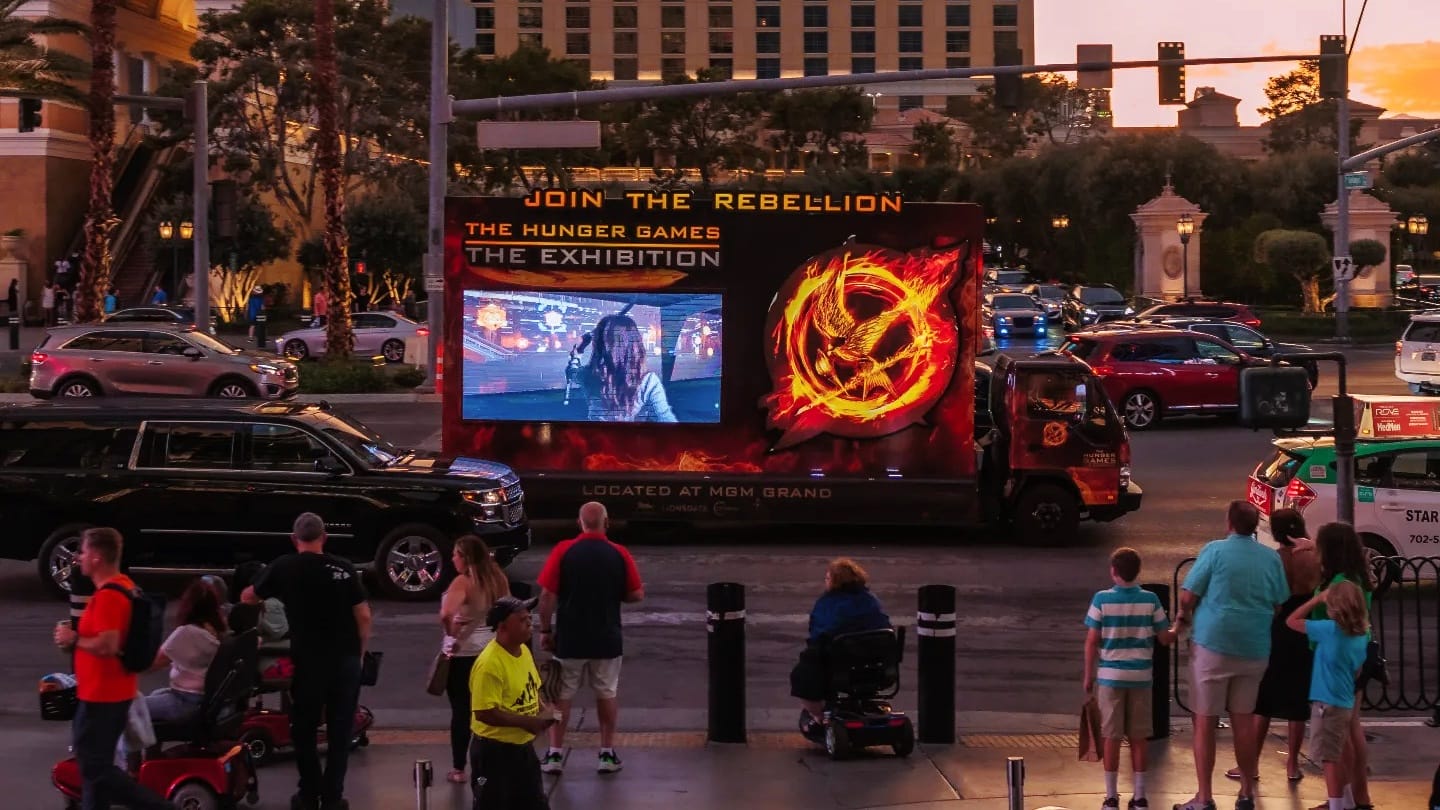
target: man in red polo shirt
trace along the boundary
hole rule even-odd
[[[92,581],[96,589],[80,619],[78,632],[67,625],[56,626],[54,641],[62,650],[73,650],[78,704],[72,727],[73,748],[82,778],[82,810],[107,810],[115,803],[139,810],[175,810],[173,805],[142,786],[115,765],[116,746],[127,725],[130,705],[137,693],[137,675],[126,670],[120,658],[131,620],[131,602],[125,593],[104,586],[112,583],[127,591],[136,588],[132,580],[119,572],[122,547],[122,536],[113,528],[90,528],[83,533],[79,561],[82,573]]]

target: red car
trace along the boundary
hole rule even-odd
[[[1161,327],[1077,334],[1070,337],[1060,350],[1088,362],[1129,429],[1148,430],[1169,415],[1228,413],[1238,411],[1240,369],[1257,362],[1221,340],[1202,334]]]
[[[1184,301],[1156,305],[1138,313],[1133,319],[1140,321],[1156,319],[1183,318],[1200,318],[1231,321],[1258,329],[1262,321],[1247,305],[1236,303],[1208,300],[1189,299]]]

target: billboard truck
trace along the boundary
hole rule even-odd
[[[891,195],[716,192],[704,199],[682,191],[638,191],[611,198],[598,191],[541,190],[523,198],[451,197],[446,205],[443,442],[445,452],[502,459],[521,473],[532,518],[572,517],[581,502],[601,499],[616,519],[674,524],[719,522],[929,524],[1011,523],[1028,538],[1073,532],[1080,519],[1110,520],[1138,507],[1142,492],[1129,477],[1130,447],[1120,420],[1087,365],[1066,355],[978,358],[983,212],[971,204],[916,204]]]

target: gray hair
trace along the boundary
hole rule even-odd
[[[608,515],[605,506],[599,502],[594,501],[583,504],[579,512],[579,520],[582,530],[591,531],[600,531],[605,528]]]
[[[293,538],[299,542],[312,543],[324,539],[326,532],[325,523],[319,515],[311,512],[306,512],[297,517],[294,523],[292,533]]]

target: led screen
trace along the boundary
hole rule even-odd
[[[467,420],[517,421],[719,423],[723,335],[720,293],[594,293],[464,290],[463,299],[462,417]]]

